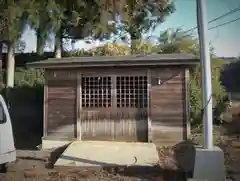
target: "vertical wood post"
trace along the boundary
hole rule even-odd
[[[81,88],[82,90],[81,83],[81,75],[79,71],[77,73],[77,87],[76,100],[77,98],[76,102],[77,106],[76,104],[77,122],[77,138],[78,140],[82,140],[82,136],[81,123],[81,117],[82,103],[81,92],[82,92]]]
[[[44,87],[44,92],[43,107],[43,137],[46,137],[47,135],[47,127],[48,115],[47,117],[48,111],[48,84],[45,84]],[[46,83],[48,80],[45,79]]]
[[[152,70],[148,69],[147,74],[147,87],[148,91],[147,89],[148,96],[147,94],[148,104],[147,110],[148,118],[148,142],[151,142],[152,140],[151,124],[151,105],[150,107],[151,103],[151,95],[150,97],[151,93],[151,71]]]
[[[112,139],[115,140],[116,138],[116,130],[117,130],[116,126],[117,126],[116,122],[118,119],[118,118],[116,119],[117,111],[116,107],[117,103],[117,99],[116,84],[116,77],[117,77],[116,75],[112,75],[111,78],[111,84],[112,82],[111,89],[111,96],[112,100],[111,101],[112,107],[111,105],[112,109],[110,110],[114,110],[112,111],[114,112],[109,114],[111,115],[113,114],[113,118],[109,118],[111,119],[111,126],[113,127],[112,131],[113,129],[112,137],[113,135]],[[115,120],[112,120],[113,119]]]

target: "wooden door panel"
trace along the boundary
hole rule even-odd
[[[81,130],[81,136],[82,140],[97,140],[108,141],[112,140],[117,141],[147,141],[148,125],[148,111],[147,86],[147,78],[144,72],[141,74],[128,76],[114,75],[82,75],[81,80],[81,92],[80,98],[82,99],[80,108]]]
[[[109,112],[93,111],[81,111],[82,118],[81,119],[81,132],[83,140],[96,140],[107,141],[111,140],[116,141],[146,141],[147,137],[148,127],[147,112],[141,112],[140,114],[130,110],[131,113],[124,112],[118,111],[120,112],[116,112],[107,111]]]
[[[87,110],[89,111],[82,111],[81,114],[81,129],[82,139],[85,140],[100,140],[104,141],[104,140],[108,141],[109,140],[113,140],[114,136],[114,122],[111,118],[111,114],[107,113],[109,112],[99,111],[93,111]]]

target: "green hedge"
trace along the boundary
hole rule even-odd
[[[16,104],[24,102],[30,103],[29,102],[35,103],[40,106],[41,103],[42,105],[43,97],[44,73],[43,70],[38,69],[34,69],[16,68],[15,73],[15,84],[14,88],[11,88],[7,89],[3,87],[2,86],[1,93],[5,98],[6,99],[12,103]],[[5,71],[3,71],[3,77],[5,77]]]

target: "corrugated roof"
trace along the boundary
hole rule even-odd
[[[27,66],[32,67],[46,68],[61,67],[94,67],[117,66],[137,66],[146,65],[144,66],[151,65],[172,65],[191,64],[195,64],[199,63],[199,59],[195,56],[191,54],[150,54],[148,55],[142,55],[120,56],[99,56],[77,57],[65,57],[60,59],[52,58],[46,60],[28,63]]]

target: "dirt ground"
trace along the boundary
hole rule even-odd
[[[240,181],[240,166],[239,168],[240,162],[240,127],[234,125],[230,123],[231,124],[226,124],[220,127],[214,127],[214,136],[215,144],[217,145],[223,150],[225,159],[226,175],[228,181]],[[193,139],[197,139],[194,142],[200,143],[198,136],[197,136]],[[202,135],[201,138],[199,139],[202,139]]]
[[[9,165],[9,169],[7,174],[0,174],[0,181],[83,181],[81,180],[88,181],[114,181],[112,180],[121,181],[163,181],[183,181],[185,180],[180,173],[175,173],[172,171],[162,171],[159,169],[154,170],[156,171],[146,172],[143,170],[136,172],[121,172],[122,171],[114,172],[117,170],[111,169],[113,170],[80,169],[76,169],[71,168],[67,169],[60,168],[56,169],[46,169],[44,161],[23,159],[18,159],[15,164]]]
[[[150,171],[145,169],[139,170],[129,170],[128,168],[120,169],[115,168],[106,170],[107,169],[91,169],[67,168],[63,168],[47,169],[46,164],[43,160],[29,159],[18,158],[14,164],[9,165],[8,174],[0,174],[0,181],[83,181],[106,181],[110,180],[123,181],[184,181],[186,180],[183,173],[179,172],[173,159],[174,151],[171,149],[165,148],[167,149],[160,149],[159,153],[162,163],[159,163],[161,167],[157,167]],[[227,131],[221,130],[217,130],[217,136],[215,136],[217,144],[222,148],[225,154],[225,160],[227,176],[228,180],[233,181],[240,181],[240,137],[240,133],[230,133],[228,128]],[[193,133],[197,135],[192,141],[195,143],[201,143],[202,135],[197,133]],[[189,164],[189,158],[186,164]]]
[[[240,135],[230,135],[232,136],[225,137],[224,142],[223,151],[224,149],[225,156],[225,160],[227,175],[227,177],[231,180],[235,181],[239,181],[240,179],[240,166],[239,168],[240,162],[240,141],[239,137]]]

